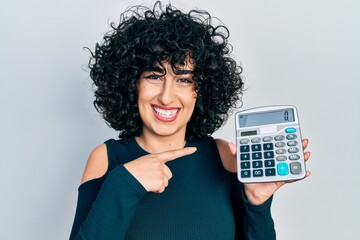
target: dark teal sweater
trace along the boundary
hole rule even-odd
[[[275,232],[270,210],[272,198],[260,206],[254,206],[248,203],[243,194],[243,186],[237,179],[235,174],[227,172],[222,165],[215,141],[211,136],[187,142],[186,146],[192,146],[197,147],[197,151],[193,154],[167,163],[173,175],[168,186],[163,193],[148,193],[136,179],[124,168],[123,164],[148,153],[141,148],[132,137],[128,142],[112,140],[106,141],[109,163],[108,171],[103,177],[83,183],[79,188],[79,195],[76,213],[70,239],[85,240],[132,239],[163,240],[205,239],[203,240],[219,239],[223,240],[238,239],[270,240],[275,239]]]

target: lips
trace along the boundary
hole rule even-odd
[[[153,105],[152,108],[153,108],[155,117],[159,120],[165,122],[169,122],[173,121],[177,118],[180,108],[167,108],[156,106]]]

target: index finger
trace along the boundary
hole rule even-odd
[[[165,152],[159,153],[159,158],[165,163],[169,161],[171,161],[184,156],[189,155],[193,153],[197,150],[196,147],[188,147],[180,149],[179,149],[167,151]]]

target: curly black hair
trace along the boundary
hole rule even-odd
[[[192,10],[187,13],[182,12],[170,4],[163,7],[159,1],[154,4],[153,9],[142,6],[130,7],[120,16],[120,24],[110,23],[112,30],[105,35],[102,43],[97,43],[89,61],[90,74],[95,86],[94,92],[95,96],[94,105],[97,111],[101,113],[108,125],[119,132],[119,138],[126,139],[133,136],[140,136],[142,132],[142,124],[137,103],[138,81],[141,74],[158,66],[165,61],[169,61],[172,67],[183,65],[188,56],[195,63],[194,76],[197,95],[196,105],[190,120],[187,125],[186,139],[191,139],[209,135],[221,127],[241,99],[243,87],[243,80],[241,76],[242,69],[230,55],[232,47],[228,42],[229,30],[222,24],[212,26],[213,17],[207,11]]]

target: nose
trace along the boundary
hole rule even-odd
[[[173,81],[170,79],[164,79],[163,86],[162,84],[161,90],[158,96],[158,99],[161,104],[165,105],[169,105],[174,101],[175,95],[175,91]]]

